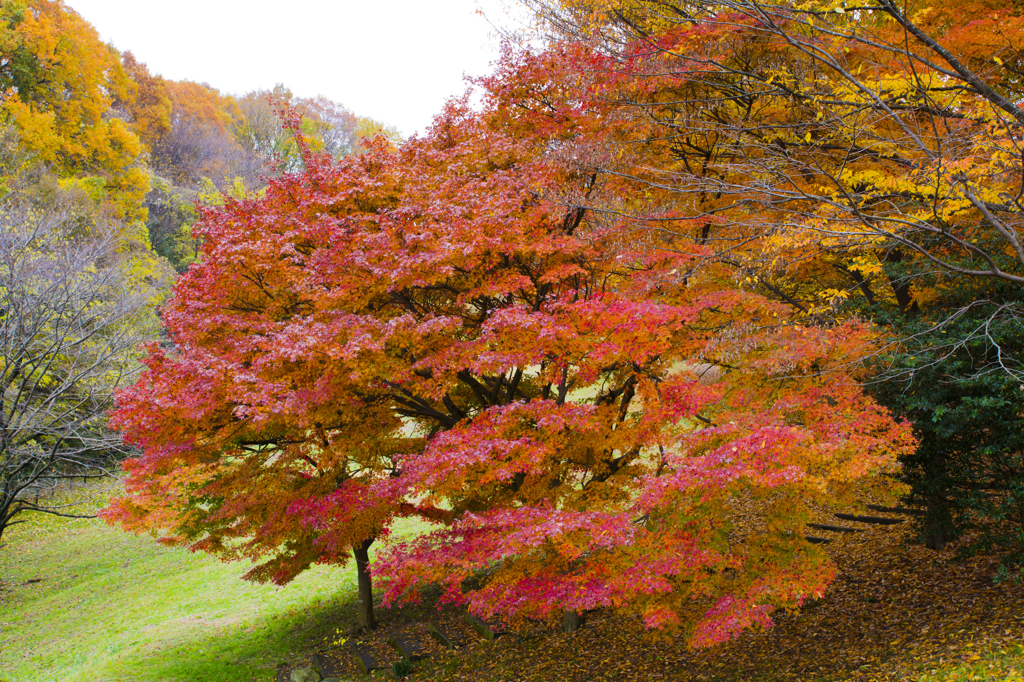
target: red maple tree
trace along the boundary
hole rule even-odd
[[[678,248],[640,209],[651,205],[627,183],[589,170],[584,160],[603,154],[613,112],[574,97],[572,65],[585,53],[534,56],[507,53],[476,111],[463,100],[450,103],[427,134],[394,150],[383,142],[340,162],[304,148],[305,168],[272,182],[264,195],[207,211],[196,230],[204,240],[204,257],[180,281],[164,316],[174,348],[153,348],[145,378],[122,395],[115,422],[145,453],[130,463],[127,493],[107,513],[129,529],[163,529],[168,540],[233,557],[268,558],[249,575],[284,582],[313,562],[345,562],[353,548],[363,569],[368,545],[399,515],[418,513],[441,524],[436,532],[390,548],[373,569],[386,582],[385,602],[418,598],[420,585],[441,583],[445,601],[465,603],[480,616],[533,617],[611,606],[639,613],[651,628],[685,628],[697,646],[724,640],[752,624],[768,624],[771,610],[822,592],[833,574],[830,562],[802,536],[810,507],[887,468],[910,443],[909,431],[862,394],[848,360],[871,342],[871,331],[856,321],[830,328],[792,324],[781,306],[743,288],[700,247]],[[366,571],[361,571],[364,624],[372,624]],[[551,76],[551,63],[565,66],[565,78]],[[465,588],[472,575],[484,575],[477,588]]]

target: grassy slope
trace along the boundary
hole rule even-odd
[[[13,682],[59,679],[68,681],[131,680],[271,680],[275,666],[329,637],[336,627],[346,627],[354,618],[355,573],[349,568],[315,567],[284,588],[254,584],[238,579],[245,568],[179,549],[161,547],[150,538],[127,535],[96,520],[77,521],[59,520],[18,526],[0,552],[0,577],[7,592],[0,595],[0,681]]]

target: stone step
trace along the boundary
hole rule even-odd
[[[378,663],[369,652],[359,648],[355,643],[351,643],[348,647],[349,652],[355,660],[363,674],[368,674],[376,670],[380,670],[384,668],[383,664]]]
[[[905,519],[899,519],[880,517],[857,515],[845,513],[835,513],[834,516],[839,519],[844,520],[868,524],[885,525],[893,525],[903,523]]]
[[[289,682],[311,682],[323,680],[320,674],[316,671],[315,667],[301,666],[291,669],[289,672],[286,667],[286,675],[283,679]],[[325,678],[331,680],[338,680],[337,676],[332,678]]]
[[[804,539],[813,544],[830,543],[833,541],[831,539],[813,536],[807,535]]]
[[[455,646],[453,641],[446,631],[434,623],[428,623],[427,627],[427,631],[429,635],[447,649],[454,649]]]
[[[489,641],[493,641],[504,633],[501,628],[493,625],[471,614],[467,613],[465,617],[467,622],[485,639]]]
[[[323,678],[340,677],[342,672],[339,663],[332,658],[320,652],[316,652],[313,656],[313,665]]]
[[[807,526],[818,530],[824,530],[832,532],[850,533],[855,532],[861,532],[863,529],[816,523],[808,523]]]
[[[872,504],[865,505],[870,510],[886,513],[916,516],[923,516],[927,514],[926,510],[918,509],[913,509],[901,507],[890,507]]]
[[[430,656],[420,644],[411,638],[395,636],[388,639],[388,643],[408,662],[414,662]]]

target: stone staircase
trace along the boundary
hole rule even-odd
[[[831,515],[836,519],[857,524],[890,526],[900,524],[908,519],[898,517],[920,516],[925,514],[925,510],[900,507],[888,507],[880,505],[870,504],[866,507],[871,510],[886,514],[886,516],[871,516],[837,512]],[[838,525],[819,523],[810,523],[806,526],[811,529],[835,534],[860,532],[866,529],[861,526],[853,525]],[[833,537],[818,535],[806,535],[805,540],[816,544],[833,542]]]

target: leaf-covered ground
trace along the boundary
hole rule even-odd
[[[384,642],[395,633],[415,637],[433,650],[433,657],[416,664],[409,678],[440,681],[664,680],[1024,680],[1024,590],[1020,584],[994,582],[995,561],[985,557],[952,562],[950,552],[936,553],[911,543],[907,526],[875,527],[832,521],[866,529],[861,533],[839,536],[818,530],[816,534],[836,538],[829,548],[840,568],[840,576],[826,597],[794,613],[776,615],[777,626],[771,630],[750,632],[730,644],[696,653],[678,642],[646,633],[638,621],[603,612],[589,614],[585,628],[573,634],[562,634],[554,624],[521,627],[492,643],[478,640],[462,620],[461,612],[412,609],[383,614],[384,628],[359,642],[379,660],[391,662],[398,657]],[[454,632],[461,646],[453,653],[444,652],[427,637],[423,626],[428,618]],[[344,678],[358,679],[358,669],[343,649],[335,647],[331,652]]]

